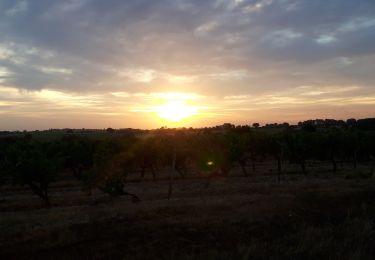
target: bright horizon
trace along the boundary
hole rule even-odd
[[[153,129],[163,127],[200,127],[220,125],[224,123],[243,125],[255,123],[296,123],[303,120],[321,118],[345,119],[374,117],[375,105],[375,2],[371,0],[360,1],[306,0],[222,0],[204,1],[182,0],[175,1],[119,0],[104,1],[88,0],[53,1],[25,1],[3,0],[0,4],[0,108],[0,130],[28,130],[58,128],[130,128]]]

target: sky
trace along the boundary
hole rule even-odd
[[[62,1],[40,0],[0,0],[0,130],[10,130],[62,128],[149,128],[189,126],[197,127],[216,125],[228,122],[236,124],[297,122],[301,120],[317,118],[333,118],[340,119],[374,117],[375,106],[375,0],[369,0],[144,0],[68,0]]]

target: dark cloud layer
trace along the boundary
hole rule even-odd
[[[219,95],[258,93],[307,85],[315,86],[330,85],[360,85],[369,90],[373,90],[375,65],[375,0],[354,0],[230,0],[203,1],[197,0],[126,0],[75,0],[65,1],[31,0],[26,1],[0,0],[0,67],[8,72],[0,78],[3,85],[26,89],[53,89],[81,91],[113,91],[118,90],[134,92],[179,88],[183,85],[197,92],[207,92]],[[186,82],[172,81],[173,77],[189,78]]]

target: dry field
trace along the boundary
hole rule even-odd
[[[128,182],[127,191],[137,194],[142,201],[134,204],[129,197],[111,199],[96,190],[91,197],[82,193],[78,184],[68,180],[55,184],[51,190],[52,209],[42,208],[40,201],[25,188],[3,187],[1,191],[0,204],[0,259],[316,259],[320,257],[324,259],[370,259],[375,257],[375,178],[344,178],[353,175],[351,170],[343,170],[338,173],[323,171],[310,172],[307,176],[296,173],[285,174],[279,184],[274,174],[269,172],[243,177],[238,174],[233,176],[212,178],[207,188],[205,179],[175,179],[172,199],[167,198],[168,180]]]

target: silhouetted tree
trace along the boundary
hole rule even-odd
[[[140,178],[143,179],[147,170],[151,172],[154,182],[156,179],[157,169],[161,154],[161,137],[155,136],[139,140],[133,147],[133,151],[134,159],[141,171]]]
[[[82,181],[83,175],[83,170],[89,170],[93,165],[93,156],[97,143],[96,141],[81,137],[73,136],[66,136],[61,139],[60,149],[64,158],[64,166],[71,170],[73,174],[78,180]]]
[[[49,188],[50,183],[56,180],[56,177],[60,167],[61,161],[57,154],[53,153],[49,150],[51,144],[45,143],[28,142],[26,143],[20,143],[12,147],[12,148],[9,152],[11,160],[10,164],[11,164],[10,168],[13,184],[24,185],[28,185],[34,194],[38,195],[44,202],[46,207],[50,207]]]
[[[90,184],[93,184],[105,193],[106,193],[112,197],[116,197],[124,195],[131,196],[134,202],[139,201],[139,198],[134,194],[129,193],[124,190],[126,178],[126,173],[124,170],[124,166],[118,163],[119,158],[123,158],[122,153],[125,148],[119,140],[112,139],[110,140],[106,140],[101,142],[97,148],[94,155],[94,166],[90,174],[92,175]]]

